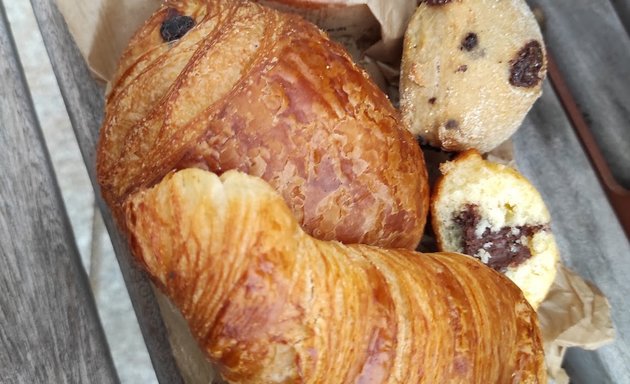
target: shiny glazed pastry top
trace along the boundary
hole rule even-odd
[[[280,193],[303,228],[317,238],[394,247],[415,248],[422,234],[428,207],[428,190],[424,160],[415,140],[401,125],[399,115],[384,95],[350,59],[340,46],[332,42],[313,25],[296,16],[285,14],[243,1],[184,1],[166,1],[134,36],[122,57],[106,103],[106,113],[98,149],[98,176],[104,197],[121,223],[121,206],[132,192],[155,184],[171,171],[186,168],[200,168],[219,173],[235,169],[263,178]]]

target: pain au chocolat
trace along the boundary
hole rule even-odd
[[[106,112],[98,148],[98,177],[104,198],[120,219],[120,207],[132,192],[155,184],[171,171],[193,167],[220,173],[234,169],[263,178],[279,191],[304,229],[317,238],[394,247],[415,248],[421,238],[428,209],[428,189],[423,156],[414,139],[402,126],[399,114],[386,97],[353,62],[341,46],[329,40],[323,32],[298,16],[278,12],[250,2],[221,0],[203,1],[169,1],[153,15],[135,35],[123,55],[106,102]]]

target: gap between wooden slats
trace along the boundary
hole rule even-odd
[[[630,313],[625,302],[630,289],[627,279],[630,269],[627,259],[630,254],[630,246],[576,137],[553,90],[546,85],[544,95],[531,112],[516,138],[518,164],[540,189],[552,213],[554,229],[565,263],[601,288],[611,302],[613,321],[617,329],[616,343],[592,352],[574,348],[568,352],[565,364],[573,383],[613,383],[630,382],[630,367],[626,366],[630,358]],[[554,55],[570,89],[582,108],[617,179],[626,185],[630,179],[630,115],[627,101],[630,97],[630,39],[610,2],[577,0],[569,2],[533,0],[530,4],[539,6],[545,14],[544,34],[547,46]]]
[[[91,76],[67,29],[66,25],[53,0],[31,0],[32,5],[72,124],[97,197],[96,198],[112,241],[130,297],[136,313],[157,377],[160,382],[177,384],[183,382],[174,359],[164,324],[161,317],[158,305],[147,277],[134,263],[127,247],[126,240],[118,231],[108,210],[100,196],[98,185],[95,178],[95,148],[103,112],[103,90]]]
[[[0,102],[0,143],[4,144],[0,156],[0,193],[2,204],[0,219],[0,292],[0,351],[0,375],[2,382],[118,383],[117,377],[81,262],[53,173],[50,157],[45,148],[43,134],[37,122],[30,96],[9,28],[4,7],[0,1]]]

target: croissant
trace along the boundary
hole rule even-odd
[[[97,172],[103,196],[120,222],[122,203],[135,191],[155,184],[173,170],[195,167],[219,173],[234,169],[263,178],[279,191],[304,229],[318,238],[394,247],[415,248],[422,235],[428,209],[428,183],[423,156],[412,135],[402,126],[399,114],[384,95],[351,60],[341,46],[332,42],[318,29],[298,16],[281,13],[250,2],[234,0],[170,0],[152,16],[132,39],[122,58],[106,102],[106,111],[98,147]]]
[[[234,171],[226,172],[220,177],[204,170],[186,169],[169,175],[155,187],[135,193],[124,206],[133,254],[157,284],[182,312],[199,344],[227,381],[237,383],[546,383],[541,338],[536,315],[518,288],[506,278],[472,258],[458,254],[421,254],[406,250],[388,250],[366,245],[344,245],[335,241],[322,241],[305,234],[278,193],[260,179]]]

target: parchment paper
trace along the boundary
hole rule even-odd
[[[610,314],[610,305],[599,289],[576,274],[563,266],[560,266],[555,280],[545,300],[538,309],[538,316],[545,343],[545,352],[549,376],[558,384],[569,384],[569,378],[561,367],[562,360],[568,347],[579,347],[584,349],[593,350],[613,341],[615,334]]]
[[[334,7],[315,7],[301,14],[322,26],[329,34],[347,47],[354,58],[367,69],[374,80],[385,90],[394,88],[393,100],[397,100],[397,78],[402,39],[408,21],[416,7],[416,0],[330,0],[335,3]],[[561,265],[557,277],[546,300],[540,306],[538,313],[545,342],[546,360],[551,381],[560,384],[568,384],[569,380],[561,365],[566,349],[572,347],[595,349],[613,340],[614,334],[608,301],[597,288]],[[157,0],[57,0],[60,10],[64,16],[70,30],[95,77],[106,82],[113,76],[118,58],[132,35],[161,3]],[[159,291],[155,290],[169,333],[175,356],[183,376],[188,383],[220,383],[211,365],[207,362],[187,327],[182,316]],[[490,160],[515,166],[512,145],[510,140],[487,155]],[[437,151],[426,151],[427,165],[433,179],[437,176],[436,169],[440,162],[448,160],[450,155]],[[339,4],[350,6],[344,13],[339,11]],[[276,3],[280,0],[258,0],[264,3]],[[429,247],[431,240],[429,236],[426,240]]]

